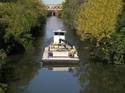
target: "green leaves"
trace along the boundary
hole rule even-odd
[[[121,64],[125,63],[125,22],[125,1],[121,0],[84,0],[86,1],[80,0],[66,0],[65,4],[64,2],[63,18],[65,23],[71,28],[75,28],[77,33],[81,38],[81,40],[85,40],[86,39],[90,40],[91,44],[93,41],[97,41],[91,46],[89,46],[91,51],[90,56],[91,54],[93,59],[97,58],[99,60],[103,60],[107,63],[112,63]]]
[[[6,53],[2,48],[0,51],[0,64],[3,63],[4,63],[4,59],[7,57]]]
[[[25,48],[27,48],[30,44],[31,46],[32,41],[31,28],[35,27],[36,26],[40,26],[43,21],[45,21],[46,16],[46,12],[44,8],[44,6],[40,0],[15,0],[15,2],[9,2],[7,1],[9,0],[4,0],[8,2],[1,3],[0,4],[0,28],[0,41],[3,41],[2,45],[3,45],[4,50],[9,51],[5,48],[9,47],[10,49],[13,48],[12,44],[13,43],[15,42],[21,45]],[[16,44],[14,44],[16,48]],[[1,46],[0,48],[1,50]]]
[[[88,0],[88,1],[81,5],[78,12],[77,11],[76,23],[77,27],[76,25],[77,32],[79,35],[83,35],[85,33],[89,33],[93,35],[95,37],[99,39],[102,37],[106,37],[104,36],[110,37],[110,36],[115,30],[115,28],[117,20],[118,15],[121,13],[122,7],[122,2],[123,4],[122,0],[116,0],[112,1],[106,0]]]
[[[1,87],[0,89],[0,93],[5,93],[2,89]]]
[[[80,0],[66,0],[66,1],[63,5],[64,8],[63,11],[62,15],[64,22],[69,28],[73,29],[77,26],[75,26],[75,21],[77,10],[79,6],[78,1]]]

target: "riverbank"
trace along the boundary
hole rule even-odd
[[[1,16],[0,21],[0,55],[0,60],[6,59],[7,54],[8,55],[12,55],[22,53],[26,50],[28,49],[26,48],[32,47],[32,40],[36,33],[39,33],[38,29],[42,27],[43,24],[45,24],[46,18],[46,12],[42,3],[42,1],[36,0],[37,1],[31,0],[21,0],[9,1],[3,0],[5,1],[0,1],[0,10],[3,12],[0,15]]]
[[[36,30],[40,30],[43,25],[44,23],[45,25],[46,17],[46,12],[44,8],[44,3],[43,5],[42,1],[37,0],[33,1],[35,0],[4,0],[0,1],[0,12],[1,10],[0,17],[0,93],[4,93],[5,90],[6,92],[8,88],[8,84],[5,79],[6,79],[3,74],[3,72],[2,72],[6,64],[7,67],[8,57],[10,56],[23,54],[26,51],[33,46],[33,40],[36,35],[36,33],[38,33],[40,32]],[[7,72],[4,74],[8,74]],[[7,86],[4,86],[5,85]]]
[[[125,2],[122,0],[116,0],[112,1],[104,0],[101,1],[97,0],[88,0],[88,2],[84,2],[84,0],[66,0],[64,4],[63,5],[64,9],[63,10],[63,15],[62,13],[63,20],[67,27],[71,29],[75,29],[75,32],[78,34],[82,41],[87,40],[89,41],[90,45],[88,46],[90,51],[90,58],[94,61],[95,59],[95,62],[99,61],[104,63],[107,64],[125,64],[125,27],[124,23],[125,19]],[[108,6],[108,11],[107,9]]]

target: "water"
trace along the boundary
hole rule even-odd
[[[81,64],[79,65],[69,65],[65,64],[61,65],[48,65],[46,64],[42,65],[41,61],[41,57],[45,46],[47,46],[50,42],[52,38],[53,29],[54,30],[61,29],[65,30],[66,29],[64,25],[60,19],[56,17],[51,17],[47,19],[47,22],[44,29],[42,31],[41,29],[41,34],[35,41],[34,39],[34,44],[33,48],[28,51],[24,54],[10,57],[8,64],[5,65],[1,71],[2,75],[2,78],[0,78],[0,81],[4,81],[3,82],[8,84],[8,88],[7,93],[125,93],[125,73],[124,75],[125,70],[125,66],[119,66],[121,65],[116,66],[110,65],[104,65],[100,63],[92,64],[94,63],[89,63],[89,61],[87,57],[88,53],[84,48],[87,45],[84,43],[79,41],[79,39],[75,34],[73,31],[67,31],[66,39],[72,43],[77,47],[79,54],[81,62]]]

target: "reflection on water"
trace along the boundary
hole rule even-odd
[[[42,67],[44,69],[50,70],[53,71],[63,71],[74,72],[78,72],[79,68],[79,65],[77,64],[71,64],[73,65],[67,64],[59,64],[59,62],[57,66],[57,64],[48,64],[44,63]]]
[[[27,91],[29,91],[29,93],[36,93],[37,90],[37,93],[79,93],[80,87],[79,82],[77,76],[78,78],[78,69],[77,65],[76,67],[68,67],[68,65],[64,67],[65,66],[61,67],[63,66],[58,67],[60,66],[49,65],[45,65],[47,66],[42,66],[44,67],[40,70],[38,75],[32,80],[31,81],[29,87],[28,86]]]
[[[53,71],[69,71],[69,72],[74,70],[76,68],[72,67],[48,67],[50,68],[45,68],[45,69]]]
[[[9,62],[7,64],[3,65],[1,72],[0,79],[0,81],[6,84],[8,84],[8,86],[7,93],[20,93],[20,88],[21,90],[26,88],[28,86],[29,80],[33,79],[36,74],[37,76],[38,70],[40,67],[39,63],[35,63],[33,62],[34,58],[33,60],[34,56],[33,58],[33,52],[29,52],[31,53],[26,53],[27,57],[23,55],[21,55],[14,57],[10,57],[12,58],[8,60]]]
[[[87,64],[85,67],[87,71],[83,73],[80,74],[81,80],[80,78],[82,88],[83,88],[80,93],[125,93],[125,73],[124,75],[125,70],[125,66],[121,66],[115,65],[116,66],[111,65],[95,64]],[[88,81],[87,85],[86,83]],[[84,85],[86,84],[86,87]]]
[[[125,70],[125,66],[120,66],[106,65],[98,64],[100,63],[95,64],[89,63],[85,63],[88,61],[87,57],[88,53],[84,48],[86,44],[87,43],[80,42],[77,38],[73,31],[67,31],[66,39],[72,43],[77,47],[79,54],[81,62],[81,64],[80,65],[66,64],[43,64],[39,61],[41,61],[42,54],[45,46],[49,44],[52,37],[53,30],[59,29],[60,28],[64,29],[64,26],[61,20],[56,17],[49,17],[47,21],[45,28],[45,34],[43,31],[42,36],[35,40],[34,44],[33,49],[32,49],[28,51],[24,54],[17,56],[11,57],[7,64],[2,68],[0,77],[0,81],[4,83],[8,84],[8,88],[7,93],[125,93],[125,73],[124,75]]]

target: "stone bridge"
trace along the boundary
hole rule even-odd
[[[61,4],[47,4],[46,6],[46,10],[47,10],[49,14],[50,12],[52,16],[53,15],[58,16],[60,11],[64,10],[63,9],[63,5]]]

